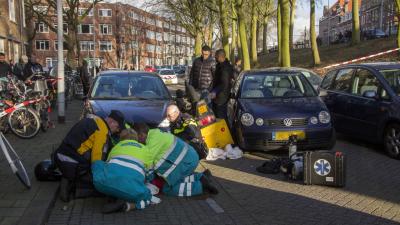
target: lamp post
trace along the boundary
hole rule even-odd
[[[58,77],[57,88],[58,113],[58,122],[61,123],[65,123],[65,96],[64,81],[65,83],[64,77],[63,44],[63,1],[61,0],[57,0],[57,14],[58,28],[57,32],[58,42],[58,64],[57,69],[58,69],[57,73]]]

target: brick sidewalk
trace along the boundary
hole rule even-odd
[[[199,169],[204,170],[203,166],[211,169],[215,177],[215,181],[219,187],[220,194],[211,198],[218,204],[209,204],[207,200],[200,200],[168,197],[162,196],[162,203],[144,210],[108,215],[102,215],[100,211],[106,199],[98,198],[73,200],[66,208],[62,202],[57,201],[47,223],[48,225],[69,224],[73,225],[100,224],[224,224],[319,224],[351,224],[380,224],[400,224],[400,173],[400,166],[399,161],[391,159],[378,151],[357,145],[344,140],[339,140],[335,149],[344,151],[348,157],[347,178],[347,184],[345,188],[336,188],[317,186],[306,186],[300,183],[285,180],[281,174],[273,175],[258,174],[254,169],[265,161],[259,157],[247,154],[242,159],[210,162],[203,162]]]
[[[34,166],[40,161],[49,157],[53,147],[58,145],[66,133],[79,117],[82,103],[78,101],[74,101],[68,107],[66,116],[67,122],[62,125],[55,123],[56,128],[50,129],[45,133],[40,130],[38,135],[32,139],[25,140],[17,137],[11,133],[7,134],[6,137],[10,142],[21,159],[31,179],[32,187],[29,191],[23,186],[12,172],[3,154],[0,154],[0,225],[17,224],[40,224],[44,222],[50,206],[54,199],[58,187],[58,183],[46,182],[37,182],[33,174]],[[55,111],[51,115],[53,122],[57,115]]]

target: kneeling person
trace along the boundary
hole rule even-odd
[[[149,152],[145,146],[137,142],[137,133],[132,129],[126,129],[122,131],[120,136],[121,140],[111,151],[106,162],[100,160],[93,163],[92,168],[93,178],[93,182],[97,190],[105,194],[120,199],[115,203],[105,205],[103,212],[105,213],[109,213],[117,211],[128,211],[131,209],[144,209],[152,200],[152,194],[145,184],[146,166],[148,166],[150,161],[148,156]],[[153,200],[155,202],[155,196]]]
[[[193,196],[203,194],[203,191],[207,191],[212,194],[217,194],[218,190],[210,184],[208,177],[210,174],[206,176],[202,173],[198,173],[194,172],[198,165],[199,159],[197,152],[191,146],[180,139],[169,133],[163,132],[158,129],[149,129],[146,124],[135,124],[134,128],[138,133],[139,142],[145,144],[146,146],[153,155],[154,170],[157,175],[163,178],[166,182],[162,190],[164,194],[174,196]]]

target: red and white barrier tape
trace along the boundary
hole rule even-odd
[[[330,68],[339,66],[348,64],[353,63],[364,60],[372,58],[386,54],[394,52],[400,50],[400,48],[396,48],[396,49],[389,50],[375,54],[370,55],[355,59],[352,60],[339,63],[330,65],[322,68],[323,70],[328,69]]]

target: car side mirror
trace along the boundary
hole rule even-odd
[[[378,96],[376,91],[372,90],[368,90],[363,93],[363,97],[375,99],[377,99]]]

